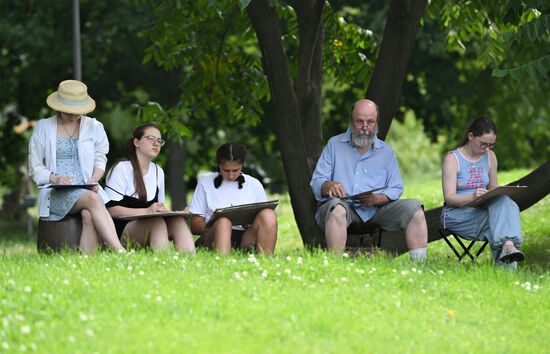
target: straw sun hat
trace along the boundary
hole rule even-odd
[[[65,80],[60,83],[57,91],[49,95],[46,102],[48,106],[54,110],[61,112],[80,115],[88,113],[94,110],[96,105],[94,100],[87,94],[87,86],[82,82],[75,80]]]

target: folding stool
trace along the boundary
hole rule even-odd
[[[489,241],[465,240],[470,242],[467,247],[460,237],[451,231],[446,229],[439,229],[439,232],[447,244],[453,251],[456,256],[460,262],[466,255],[474,262],[483,251],[486,247]],[[452,243],[449,239],[452,236],[462,248],[462,254],[454,247]],[[482,245],[473,256],[471,252],[472,248],[476,242],[482,242]]]

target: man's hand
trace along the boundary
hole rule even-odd
[[[378,205],[384,205],[388,203],[389,201],[388,197],[384,194],[368,194],[363,196],[362,195],[359,199],[359,200],[364,207],[368,207]]]
[[[322,188],[322,195],[325,196],[332,198],[335,197],[341,198],[345,196],[346,194],[343,186],[340,182],[334,181],[328,181],[323,183]]]

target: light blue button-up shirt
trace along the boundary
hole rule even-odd
[[[376,138],[371,149],[367,150],[362,156],[358,149],[351,143],[351,131],[349,127],[346,132],[330,138],[318,161],[310,183],[313,193],[319,202],[325,201],[329,198],[321,196],[321,189],[323,184],[328,181],[339,181],[343,186],[346,194],[351,195],[365,191],[386,186],[386,188],[376,193],[384,193],[391,201],[399,199],[404,190],[397,160],[390,146],[381,140]],[[359,203],[353,203],[352,206],[364,222],[368,221],[379,210],[379,206],[364,207]],[[318,219],[318,212],[316,218]]]

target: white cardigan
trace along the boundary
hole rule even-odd
[[[49,179],[51,174],[56,172],[56,155],[57,121],[55,116],[49,118],[39,120],[36,125],[29,143],[29,167],[30,175],[38,186],[44,185],[50,183]],[[102,123],[93,118],[82,116],[80,123],[78,145],[78,153],[82,174],[85,182],[90,180],[95,168],[105,171],[106,167],[107,159],[106,155],[109,150],[109,143]],[[39,190],[38,207],[40,217],[48,217],[50,213],[50,200],[51,188],[44,188]],[[104,203],[110,200],[100,185],[98,193]]]

